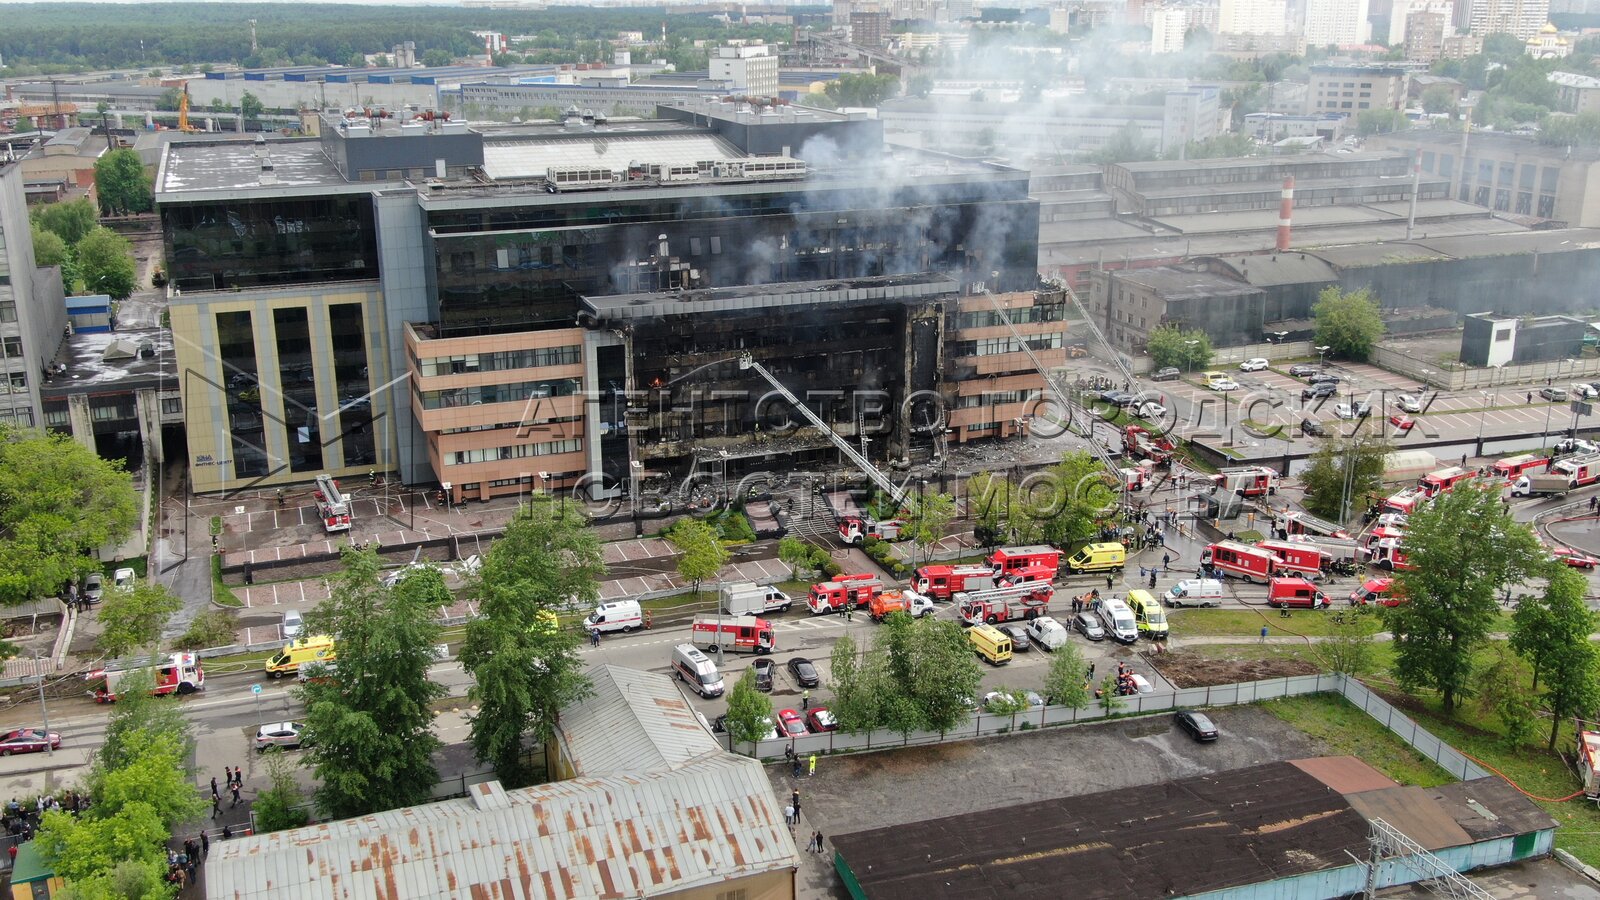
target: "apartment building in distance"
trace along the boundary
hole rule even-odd
[[[1246,35],[1285,35],[1289,33],[1286,0],[1221,0],[1218,23],[1218,31],[1223,34]]]
[[[1600,112],[1600,78],[1565,72],[1551,72],[1548,77],[1551,82],[1555,84],[1558,92],[1558,98],[1564,111],[1575,113]]]
[[[1368,0],[1306,0],[1303,33],[1308,46],[1320,47],[1329,45],[1342,46],[1364,44],[1369,37]]]
[[[902,404],[924,390],[967,412],[954,439],[1010,433],[1024,413],[1012,393],[1045,386],[1014,340],[977,317],[991,290],[1016,310],[1030,347],[1046,354],[1062,347],[1060,299],[1036,295],[1038,203],[1028,198],[1028,175],[1007,167],[884,144],[879,121],[822,110],[712,102],[660,107],[658,120],[610,125],[574,117],[563,123],[475,131],[459,123],[408,123],[329,115],[318,141],[169,144],[155,182],[173,283],[172,324],[184,394],[192,478],[198,492],[304,481],[321,472],[397,471],[407,484],[447,484],[457,498],[481,498],[542,488],[612,495],[639,478],[675,481],[710,463],[729,473],[838,459],[826,436],[778,428],[769,383],[740,360],[747,353],[797,396],[814,398],[840,435],[869,439],[871,458],[882,461],[927,452],[946,437],[935,413]],[[863,412],[844,400],[870,395],[882,407]]]
[[[779,82],[779,58],[770,45],[745,45],[714,48],[709,61],[709,73],[712,80],[728,81],[733,91],[743,95],[758,97],[777,97]]]
[[[1470,6],[1468,26],[1470,34],[1482,38],[1495,33],[1509,33],[1524,41],[1535,36],[1548,21],[1550,12],[1550,0],[1470,0]]]
[[[1398,66],[1325,64],[1311,66],[1307,93],[1308,105],[1306,112],[1313,115],[1329,113],[1351,116],[1367,109],[1404,109],[1408,93],[1409,70]]]

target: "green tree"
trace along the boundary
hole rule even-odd
[[[1385,108],[1361,110],[1355,117],[1355,129],[1357,134],[1363,136],[1396,132],[1403,130],[1410,124],[1402,111]]]
[[[1174,325],[1162,325],[1151,331],[1147,343],[1147,351],[1156,367],[1176,367],[1185,371],[1202,370],[1209,366],[1213,355],[1213,349],[1207,333],[1198,329],[1182,329]]]
[[[350,68],[360,69],[366,67],[366,58],[364,54],[358,52],[350,54],[345,60],[343,64]]]
[[[1565,565],[1551,566],[1543,598],[1525,598],[1514,616],[1510,645],[1531,662],[1537,658],[1539,668],[1548,676],[1543,701],[1552,716],[1548,748],[1554,750],[1562,721],[1586,715],[1600,705],[1600,655],[1589,637],[1596,625],[1596,615],[1586,606],[1587,579]],[[1525,634],[1521,617],[1530,604],[1540,610],[1538,634]],[[1542,644],[1536,648],[1529,646],[1533,638],[1539,638]]]
[[[944,734],[963,722],[969,714],[970,705],[981,683],[981,672],[964,629],[954,621],[930,617],[914,621],[911,627],[913,637],[908,680],[900,682],[919,713],[919,727]],[[885,622],[898,618],[910,618],[904,613],[894,613]]]
[[[85,237],[97,224],[96,208],[87,197],[69,201],[47,204],[34,208],[31,215],[41,228],[58,236],[69,247],[75,245]]]
[[[676,563],[678,573],[683,579],[692,583],[694,592],[697,597],[701,583],[715,577],[728,560],[729,554],[719,539],[718,532],[705,522],[694,519],[684,519],[675,525],[666,535],[668,540],[680,553]]]
[[[36,264],[41,267],[50,266],[61,266],[69,260],[69,252],[66,244],[56,233],[43,229],[36,221],[31,228],[31,232]]]
[[[1336,286],[1329,286],[1322,290],[1313,308],[1316,325],[1316,344],[1328,346],[1331,355],[1357,361],[1364,361],[1385,330],[1378,302],[1367,288],[1344,293]]]
[[[339,573],[334,576],[330,596],[306,617],[309,632],[330,634],[338,644],[338,665],[335,679],[307,681],[300,689],[306,707],[305,754],[319,781],[314,798],[327,815],[340,819],[426,802],[438,777],[431,756],[442,745],[431,729],[434,713],[429,704],[447,693],[428,677],[439,632],[434,611],[451,597],[436,569],[417,570],[389,588],[379,579],[379,560],[374,550],[344,549]]]
[[[424,52],[421,60],[424,66],[432,68],[451,66],[455,57],[447,50],[435,48]]]
[[[1536,696],[1528,685],[1528,668],[1525,662],[1506,647],[1495,642],[1493,646],[1493,660],[1478,671],[1476,678],[1477,701],[1482,712],[1498,717],[1504,731],[1504,742],[1510,748],[1515,749],[1527,743],[1534,733],[1538,706]]]
[[[770,699],[756,688],[754,668],[746,668],[728,695],[726,728],[735,743],[754,743],[766,736],[771,723],[772,711]]]
[[[1117,502],[1117,495],[1109,484],[1103,467],[1088,451],[1078,450],[1064,454],[1062,460],[1049,470],[1047,478],[1037,480],[1023,492],[1022,513],[1038,526],[1037,538],[1063,548],[1092,539],[1098,531],[1097,521]]]
[[[1088,155],[1088,161],[1095,164],[1106,164],[1155,160],[1159,154],[1155,144],[1145,139],[1135,123],[1130,122],[1119,129],[1100,149]]]
[[[183,92],[180,88],[172,87],[163,91],[156,101],[156,109],[160,111],[173,112],[180,110]]]
[[[119,461],[107,461],[66,435],[0,427],[0,532],[0,604],[13,605],[54,593],[74,576],[100,567],[94,554],[100,547],[124,541],[137,525],[138,511],[131,479]]]
[[[125,767],[140,754],[147,736],[155,734],[176,735],[183,743],[186,756],[193,748],[190,726],[182,711],[168,699],[152,695],[154,675],[150,669],[139,669],[126,674],[118,685],[118,701],[111,709],[103,741],[94,753],[86,783],[92,795],[96,794],[104,773]]]
[[[111,215],[149,212],[153,207],[152,184],[137,153],[128,147],[104,153],[94,164],[96,193],[99,199],[102,214]]]
[[[469,695],[477,709],[471,718],[471,740],[477,759],[492,763],[503,782],[519,786],[530,782],[529,741],[551,741],[561,709],[587,696],[591,688],[578,652],[582,636],[577,629],[558,627],[558,614],[593,604],[599,597],[598,581],[605,571],[599,541],[579,515],[565,515],[560,505],[541,503],[520,511],[488,552],[474,586],[480,615],[468,623],[459,659],[475,681]]]
[[[792,578],[799,579],[801,570],[810,568],[812,547],[796,537],[786,536],[780,540],[778,550],[779,560],[790,567]]]
[[[266,753],[269,787],[259,793],[252,806],[256,830],[261,833],[301,827],[307,824],[309,817],[304,793],[296,782],[281,750],[275,748]]]
[[[154,648],[171,617],[183,607],[183,601],[163,585],[145,578],[128,590],[107,591],[97,617],[103,631],[96,638],[96,647],[109,658],[119,658],[138,648]]]
[[[886,682],[883,654],[861,653],[848,632],[835,641],[830,656],[830,689],[834,697],[829,709],[838,719],[840,729],[850,733],[866,732],[877,728],[883,723],[883,702],[886,690],[893,690]]]
[[[1386,456],[1392,449],[1392,445],[1368,432],[1357,433],[1321,442],[1300,477],[1305,490],[1304,505],[1313,513],[1342,523],[1346,521],[1364,498],[1381,490]]]
[[[1422,91],[1421,102],[1424,111],[1430,114],[1441,114],[1448,113],[1453,115],[1456,107],[1456,94],[1449,86],[1442,84],[1434,84]]]
[[[825,85],[824,90],[826,95],[840,106],[849,107],[875,107],[899,93],[900,87],[899,77],[892,75],[879,75],[868,73],[847,73]]]
[[[1087,666],[1076,644],[1068,642],[1053,652],[1045,678],[1043,687],[1048,703],[1076,709],[1086,708],[1090,702],[1090,694],[1087,684]]]
[[[174,640],[171,645],[172,649],[189,648],[207,648],[227,646],[235,642],[237,620],[232,612],[222,609],[207,609],[197,614],[191,621],[185,632]]]
[[[1463,483],[1410,515],[1406,543],[1409,568],[1396,571],[1396,591],[1416,600],[1384,610],[1385,620],[1394,637],[1394,676],[1407,691],[1425,687],[1439,691],[1445,712],[1453,711],[1458,698],[1470,693],[1473,654],[1497,623],[1497,599],[1504,585],[1540,571],[1544,554],[1528,526],[1513,521],[1501,504],[1498,490]]]
[[[110,229],[97,226],[76,247],[80,275],[86,288],[92,292],[108,294],[115,300],[125,300],[136,288],[136,269],[130,244],[125,238]]]
[[[1353,608],[1336,615],[1330,624],[1327,636],[1317,649],[1333,673],[1359,677],[1372,671],[1376,663],[1376,645],[1375,636],[1382,626],[1378,616],[1368,611],[1370,607],[1363,606]]]
[[[995,691],[994,696],[988,698],[985,704],[985,711],[995,716],[1013,716],[1028,709],[1028,703],[1025,692],[1013,690],[1005,687],[1000,687]]]
[[[1107,675],[1100,684],[1097,690],[1096,702],[1104,714],[1108,718],[1118,709],[1123,706],[1122,698],[1117,692],[1117,682],[1113,676]]]
[[[933,79],[929,74],[921,73],[911,77],[908,82],[907,95],[916,98],[926,98],[933,87]]]
[[[264,112],[265,106],[258,97],[249,91],[245,91],[241,96],[240,105],[240,113],[244,120],[248,124],[257,122]]]
[[[945,532],[955,513],[955,501],[953,495],[946,493],[932,493],[919,498],[911,510],[902,536],[910,541],[914,547],[913,566],[926,561],[934,546],[946,536]]]

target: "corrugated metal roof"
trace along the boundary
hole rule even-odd
[[[505,805],[480,810],[472,799],[459,799],[298,829],[214,842],[206,866],[207,897],[213,900],[264,900],[291,897],[297,900],[398,900],[445,897],[549,898],[648,897],[798,865],[799,855],[759,762],[724,753],[672,771],[573,780],[507,792]]]
[[[634,162],[664,165],[693,164],[703,160],[740,159],[746,155],[732,144],[714,135],[696,133],[637,135],[621,135],[611,132],[597,132],[535,141],[486,142],[484,172],[495,180],[541,177],[552,167],[597,167],[623,173]]]
[[[604,664],[590,671],[593,695],[561,713],[559,729],[570,760],[579,775],[597,776],[609,773],[671,770],[708,755],[722,754],[722,748],[704,728],[671,679],[660,674]]]
[[[1473,843],[1473,839],[1440,804],[1419,787],[1407,786],[1382,789],[1350,794],[1345,797],[1353,808],[1369,819],[1380,818],[1396,828],[1427,850],[1432,851]]]
[[[1291,760],[1290,764],[1313,776],[1332,789],[1346,795],[1366,791],[1399,787],[1398,783],[1358,758],[1349,755]]]

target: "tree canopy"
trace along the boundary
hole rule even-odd
[[[97,225],[97,216],[95,207],[87,197],[68,201],[46,204],[30,208],[30,216],[41,228],[56,235],[68,246],[75,245],[85,237]]]
[[[153,207],[152,183],[136,151],[125,148],[110,151],[99,158],[94,164],[96,193],[103,214],[112,215],[149,212]]]
[[[1188,371],[1209,367],[1214,352],[1209,337],[1202,329],[1183,329],[1175,325],[1163,325],[1151,330],[1147,343],[1147,351],[1156,367],[1175,367]]]
[[[136,268],[129,241],[107,227],[96,226],[75,246],[79,273],[85,288],[92,292],[108,294],[114,299],[122,300],[130,296],[136,286]]]
[[[729,553],[722,543],[717,529],[703,521],[696,519],[683,519],[676,524],[666,534],[667,540],[680,552],[676,564],[679,575],[685,580],[691,582],[697,594],[701,583],[715,577],[729,558]]]
[[[845,730],[854,732],[886,727],[906,734],[915,730],[949,731],[967,717],[982,676],[963,629],[956,622],[927,617],[913,621],[904,611],[889,614],[875,635],[873,652],[858,655],[854,642],[846,637],[839,640],[833,649],[830,684],[837,699],[831,708]]]
[[[1381,491],[1386,456],[1393,446],[1364,430],[1351,435],[1320,442],[1301,478],[1305,491],[1305,507],[1315,514],[1339,522],[1345,522],[1366,498]]]
[[[1330,285],[1322,290],[1313,308],[1316,325],[1315,342],[1330,347],[1329,353],[1334,356],[1356,361],[1364,361],[1385,330],[1378,302],[1368,288],[1347,292],[1342,291],[1336,286]]]
[[[165,586],[144,578],[126,590],[114,589],[107,591],[98,614],[102,632],[96,639],[96,645],[107,657],[118,658],[140,648],[154,648],[171,616],[183,607],[182,600]]]

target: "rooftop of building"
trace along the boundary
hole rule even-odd
[[[269,186],[261,177],[262,162],[254,139],[241,136],[238,140],[220,141],[171,142],[167,145],[154,183],[157,196],[197,192],[239,190],[258,188],[287,192],[297,188],[329,189],[343,187],[349,184],[323,150],[321,142],[315,139],[272,141],[264,145],[273,167],[274,180]],[[353,186],[363,190],[371,190],[375,184],[365,183]]]
[[[1230,181],[1224,184],[1212,182],[1163,188],[1138,189],[1138,195],[1147,200],[1152,200],[1215,196],[1221,198],[1249,192],[1279,192],[1283,189],[1282,178],[1267,178],[1248,181]],[[1387,176],[1375,173],[1341,178],[1296,178],[1294,189],[1299,197],[1315,191],[1337,191],[1342,188],[1370,187],[1388,184],[1396,190],[1411,191],[1411,176]],[[1424,175],[1421,180],[1423,185],[1436,191],[1448,191],[1450,180],[1438,176]]]
[[[1391,152],[1362,152],[1347,154],[1320,153],[1298,154],[1287,156],[1233,157],[1186,160],[1158,160],[1117,163],[1113,166],[1135,174],[1153,172],[1170,172],[1246,170],[1251,169],[1278,170],[1291,175],[1294,169],[1323,166],[1333,163],[1368,163],[1375,166],[1395,159],[1397,153]]]
[[[261,900],[284,897],[318,900],[361,896],[399,899],[497,894],[566,898],[659,896],[705,888],[746,875],[789,871],[800,858],[760,762],[722,751],[666,676],[603,665],[593,671],[594,694],[563,712],[559,727],[568,747],[588,755],[572,760],[582,774],[569,780],[509,791],[494,781],[470,786],[468,797],[214,843],[206,868],[206,895],[217,900]],[[653,732],[685,730],[691,722],[704,741],[684,733],[664,740]]]
[[[1600,148],[1593,147],[1541,144],[1536,136],[1512,134],[1474,129],[1468,139],[1467,156],[1486,151],[1503,154],[1521,155],[1549,160],[1566,160],[1570,159],[1593,160],[1600,159]],[[1400,146],[1438,147],[1441,152],[1457,154],[1461,145],[1461,134],[1428,128],[1414,128],[1405,131],[1373,136],[1368,142]]]
[[[1550,82],[1567,87],[1590,89],[1600,89],[1600,78],[1569,72],[1551,72],[1547,77]]]
[[[160,328],[151,328],[72,334],[64,340],[53,361],[54,366],[49,379],[41,383],[41,395],[47,398],[83,393],[105,393],[109,391],[128,391],[151,386],[163,379],[173,379],[169,385],[176,389],[176,368],[171,331]]]
[[[1254,294],[1259,290],[1256,286],[1217,274],[1200,267],[1184,265],[1139,268],[1113,271],[1111,275],[1117,281],[1141,286],[1151,290],[1170,300],[1199,299]]]
[[[1420,235],[1409,242],[1403,240],[1316,248],[1312,251],[1337,268],[1369,267],[1434,259],[1459,259],[1555,253],[1571,251],[1600,249],[1600,229],[1578,228],[1493,234],[1441,235]]]
[[[1570,325],[1582,328],[1587,327],[1586,321],[1576,317],[1565,315],[1524,316],[1503,314],[1494,312],[1466,313],[1464,318],[1476,319],[1491,322],[1506,322],[1515,321],[1521,323],[1525,327],[1565,326]]]
[[[1270,209],[1241,210],[1146,216],[1148,220],[1172,231],[1188,235],[1212,234],[1276,228],[1279,223],[1279,211],[1275,206]],[[1312,228],[1322,226],[1357,225],[1404,221],[1409,214],[1409,202],[1351,205],[1300,206],[1294,209],[1291,222],[1294,228]],[[1417,202],[1417,221],[1435,224],[1456,220],[1487,222],[1494,219],[1494,214],[1485,208],[1447,199],[1430,199]],[[1499,221],[1495,229],[1506,231],[1526,230],[1517,224]],[[1404,188],[1409,193],[1409,183]]]
[[[1368,825],[1341,795],[1293,764],[1271,763],[1152,785],[1149,789],[1054,799],[831,837],[834,844],[867,895],[880,900],[918,900],[931,896],[1054,898],[1070,883],[1073,897],[1094,898],[1185,896],[1349,864],[1347,852],[1364,855]]]
[[[904,275],[864,277],[858,279],[776,283],[761,285],[595,296],[584,296],[581,301],[588,311],[603,321],[611,321],[783,307],[855,303],[866,301],[897,301],[953,293],[959,290],[959,283],[944,274],[920,273]]]
[[[1396,76],[1408,74],[1412,69],[1404,66],[1390,65],[1374,63],[1323,63],[1310,66],[1310,71],[1314,74],[1350,73],[1383,76]]]

